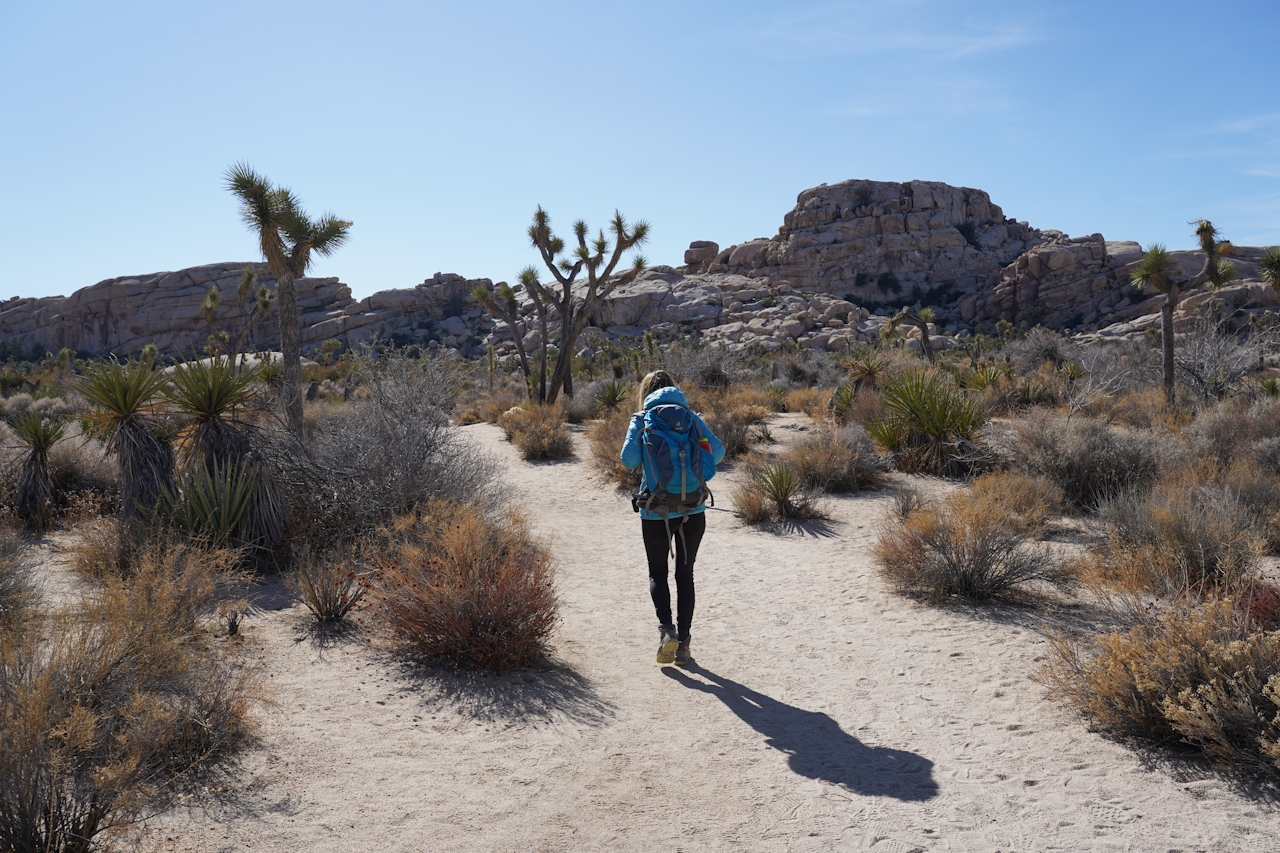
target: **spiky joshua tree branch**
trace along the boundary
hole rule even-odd
[[[631,282],[647,265],[646,259],[637,253],[627,271],[615,277],[615,271],[624,254],[647,241],[650,226],[644,220],[629,224],[621,213],[616,210],[608,228],[608,236],[602,228],[595,237],[589,237],[589,229],[585,221],[579,219],[573,226],[575,245],[566,253],[566,242],[552,232],[549,215],[539,204],[527,233],[532,246],[538,250],[543,262],[554,278],[556,284],[542,284],[531,267],[522,273],[522,279],[535,303],[552,307],[560,323],[559,348],[553,375],[544,400],[553,405],[562,389],[567,396],[572,396],[572,359],[576,341],[599,302],[617,288]],[[544,328],[543,343],[544,360],[547,342]],[[578,278],[585,272],[585,283]]]

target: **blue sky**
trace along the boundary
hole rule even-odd
[[[422,3],[226,0],[79,2],[1,0],[0,10],[0,188],[0,298],[66,293],[105,278],[257,257],[221,176],[230,163],[243,160],[300,195],[312,213],[331,211],[355,222],[349,246],[316,264],[312,274],[340,276],[359,297],[380,289],[412,286],[439,270],[506,280],[536,258],[523,235],[535,205],[543,204],[566,233],[575,218],[602,225],[614,208],[652,223],[649,262],[676,264],[694,238],[728,244],[775,233],[800,190],[851,178],[936,180],[985,189],[1010,216],[1073,233],[1191,246],[1189,220],[1208,216],[1239,245],[1280,244],[1280,2],[864,2]]]

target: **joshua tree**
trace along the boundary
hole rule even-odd
[[[299,199],[289,189],[274,186],[245,163],[236,163],[225,174],[228,189],[240,200],[242,220],[258,235],[260,249],[277,283],[284,374],[283,393],[289,429],[300,442],[303,437],[301,374],[300,323],[295,280],[304,275],[310,265],[313,253],[327,257],[347,241],[352,223],[327,213],[313,221],[302,209]]]
[[[931,364],[936,360],[932,349],[929,336],[928,324],[934,321],[935,314],[931,308],[924,308],[918,313],[913,312],[908,308],[903,307],[890,321],[887,327],[887,331],[892,331],[900,325],[907,325],[914,326],[921,331],[921,347]]]
[[[647,266],[644,257],[636,254],[629,270],[615,278],[614,272],[624,253],[647,241],[649,225],[642,221],[629,225],[621,213],[616,210],[609,227],[612,239],[600,230],[595,238],[589,240],[587,223],[580,219],[572,226],[578,244],[567,257],[559,257],[565,252],[566,242],[552,232],[548,213],[538,205],[528,232],[531,243],[538,251],[560,287],[558,294],[538,281],[536,275],[521,276],[535,301],[553,307],[560,322],[559,347],[554,373],[544,402],[555,403],[561,388],[572,397],[572,358],[576,341],[598,303],[616,288],[632,281]],[[587,275],[583,294],[578,278],[585,268]],[[544,334],[543,344],[544,352],[547,342]]]
[[[97,408],[82,417],[87,436],[104,439],[108,452],[115,454],[118,465],[122,515],[128,519],[151,509],[161,494],[171,490],[174,458],[171,445],[159,433],[158,425],[151,418],[153,400],[164,384],[164,374],[154,371],[149,363],[122,364],[115,361],[103,361],[87,369],[77,389]]]
[[[233,338],[228,331],[218,331],[215,322],[215,315],[221,303],[221,292],[215,287],[210,287],[202,305],[202,312],[210,331],[210,346],[228,355],[233,363],[241,354],[245,340],[259,321],[267,316],[276,302],[276,293],[265,285],[257,285],[257,275],[250,267],[242,271],[238,288],[238,309],[245,322],[240,330]],[[253,306],[247,309],[246,304],[252,298]]]
[[[507,323],[515,346],[520,367],[525,383],[528,396],[532,399],[531,373],[523,338],[527,332],[527,324],[522,315],[522,308],[516,298],[514,290],[503,281],[492,294],[484,285],[477,285],[471,295],[492,314]]]
[[[28,453],[22,467],[17,487],[16,508],[19,516],[37,533],[42,533],[50,527],[53,486],[48,469],[48,454],[53,445],[63,437],[67,428],[67,422],[59,420],[46,420],[36,411],[30,409],[12,419],[10,425],[16,438],[26,446]]]
[[[1185,292],[1207,284],[1214,289],[1234,278],[1235,265],[1225,258],[1232,248],[1230,242],[1217,240],[1217,230],[1209,220],[1198,220],[1195,232],[1205,259],[1201,271],[1193,277],[1180,280],[1174,278],[1174,260],[1163,244],[1153,244],[1143,256],[1139,266],[1131,272],[1131,279],[1140,291],[1149,285],[1166,297],[1161,307],[1161,332],[1163,355],[1164,391],[1167,404],[1172,407],[1175,401],[1175,372],[1173,310]]]
[[[1263,278],[1276,292],[1280,294],[1280,247],[1271,247],[1259,261],[1259,269]]]

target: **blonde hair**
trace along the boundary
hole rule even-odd
[[[639,409],[643,409],[645,400],[651,393],[665,387],[675,387],[676,383],[672,376],[665,370],[657,370],[647,374],[641,381],[639,387]]]

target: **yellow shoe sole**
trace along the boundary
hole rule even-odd
[[[675,656],[679,643],[677,639],[672,638],[663,643],[657,654],[656,661],[659,664],[670,664],[674,663]]]

